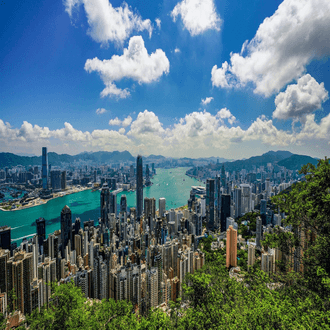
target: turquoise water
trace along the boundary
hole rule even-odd
[[[0,211],[0,226],[7,225],[11,226],[12,230],[11,234],[12,240],[19,244],[24,237],[32,237],[36,231],[36,227],[32,225],[38,217],[42,217],[47,220],[51,220],[51,224],[47,223],[46,228],[46,235],[60,229],[60,214],[62,209],[65,205],[69,206],[72,212],[73,221],[79,216],[82,222],[89,220],[89,219],[97,221],[100,216],[100,191],[93,192],[89,190],[81,192],[54,199],[43,205],[33,207],[21,210],[8,212]],[[156,206],[158,210],[158,199],[162,197],[166,197],[166,209],[176,208],[180,206],[186,205],[189,198],[192,185],[202,185],[202,183],[185,175],[187,168],[180,167],[171,169],[157,169],[157,174],[152,178],[153,185],[143,189],[143,197],[155,197],[157,204]],[[136,207],[136,191],[133,192],[123,192],[117,195],[117,203],[119,203],[121,195],[126,194],[128,207]]]

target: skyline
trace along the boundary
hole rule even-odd
[[[284,150],[320,158],[328,155],[330,136],[329,67],[330,41],[330,4],[327,0],[268,2],[258,0],[243,4],[237,1],[194,0],[152,2],[95,0],[68,0],[55,2],[22,3],[19,8],[5,2],[1,7],[1,22],[3,51],[0,56],[0,99],[0,152],[29,153],[39,155],[43,146],[58,153],[77,154],[84,151],[129,151],[133,156],[155,154],[170,157],[221,157],[229,159],[240,159],[262,154],[270,150]]]

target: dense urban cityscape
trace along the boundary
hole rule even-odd
[[[63,169],[53,169],[48,162],[47,148],[42,148],[41,172],[38,166],[31,167],[26,173],[25,167],[15,166],[16,170],[7,168],[1,171],[2,187],[6,187],[6,182],[19,182],[23,189],[34,187],[23,199],[27,202],[31,196],[43,200],[50,198],[56,193],[66,192],[68,184],[100,190],[100,218],[81,222],[80,218],[73,219],[70,208],[65,204],[60,215],[60,230],[47,234],[46,220],[42,218],[36,219],[36,233],[32,238],[23,240],[19,246],[11,241],[11,226],[0,227],[0,269],[1,275],[0,312],[7,316],[8,305],[13,304],[10,292],[14,291],[18,297],[13,306],[22,313],[27,314],[48,304],[51,298],[51,289],[47,282],[69,283],[72,279],[87,298],[125,300],[132,302],[135,312],[146,316],[151,308],[158,307],[166,310],[170,301],[176,301],[182,294],[182,284],[187,273],[193,273],[202,268],[206,259],[198,244],[209,235],[214,238],[213,248],[220,247],[226,239],[226,267],[241,272],[237,266],[237,248],[248,251],[247,266],[253,266],[257,257],[261,259],[261,269],[269,274],[276,271],[276,262],[282,257],[279,249],[262,249],[261,242],[264,233],[271,232],[273,227],[278,226],[284,230],[290,230],[290,227],[281,227],[285,214],[271,208],[269,202],[271,197],[285,190],[303,177],[299,173],[271,163],[260,167],[253,166],[251,171],[244,170],[227,173],[223,164],[215,162],[212,171],[205,167],[193,168],[186,173],[206,181],[206,186],[192,186],[187,205],[167,211],[165,198],[143,198],[143,188],[152,185],[151,179],[156,173],[156,166],[143,165],[142,156],[136,157],[136,166],[131,165],[121,166],[114,178],[109,175],[115,171],[107,171],[107,177],[99,173],[104,173],[104,166],[91,168],[89,176],[74,178]],[[258,213],[254,229],[248,220],[244,223],[251,238],[247,240],[238,234],[238,223],[234,220],[252,212]],[[136,190],[136,207],[128,208],[125,194],[117,201],[118,191]],[[300,269],[300,258],[294,258],[294,270]],[[43,188],[36,188],[40,183]]]
[[[296,329],[330,329],[330,73],[330,0],[241,1],[237,0],[44,0],[0,3],[0,27],[0,330],[86,330],[113,330]]]

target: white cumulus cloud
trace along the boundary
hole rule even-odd
[[[149,55],[146,48],[145,49],[143,38],[140,36],[135,36],[130,39],[129,44],[127,49],[125,48],[122,56],[113,55],[111,59],[102,61],[97,58],[87,60],[85,64],[85,69],[88,73],[95,71],[99,73],[106,87],[101,93],[102,97],[106,96],[122,98],[129,96],[129,91],[119,89],[114,83],[114,81],[119,81],[124,78],[128,78],[136,81],[140,84],[145,83],[150,83],[159,79],[165,72],[166,75],[169,71],[169,61],[164,52],[160,48],[150,55]]]
[[[216,115],[220,120],[227,119],[228,121],[231,125],[236,121],[236,117],[232,115],[230,111],[226,108],[224,108],[219,111],[218,112]]]
[[[127,116],[122,122],[122,126],[125,127],[129,126],[132,122],[132,118],[131,116]]]
[[[143,20],[139,14],[133,12],[125,2],[119,7],[114,8],[108,0],[65,0],[64,3],[66,11],[72,18],[73,10],[83,4],[86,13],[89,26],[88,34],[97,42],[106,45],[110,42],[114,42],[120,45],[122,45],[125,40],[129,38],[133,31],[140,31],[147,30],[150,37],[152,33],[152,25],[150,19]]]
[[[212,70],[212,82],[213,86],[225,88],[243,86],[251,81],[255,86],[254,92],[268,97],[281,89],[292,80],[300,77],[304,72],[308,64],[314,59],[330,55],[330,0],[284,0],[273,15],[265,19],[258,29],[253,39],[249,42],[244,43],[240,53],[230,53],[230,63],[224,62],[220,69],[215,65]]]
[[[180,53],[181,52],[179,48],[175,48],[174,52],[176,53]]]
[[[107,111],[107,110],[103,108],[99,108],[96,110],[96,114],[100,115],[106,113]]]
[[[109,125],[112,126],[120,126],[121,124],[121,122],[118,118],[117,116],[116,118],[109,120]]]
[[[183,0],[176,5],[171,13],[172,18],[174,23],[179,15],[180,15],[185,28],[187,29],[192,36],[195,36],[201,34],[207,30],[211,29],[215,30],[220,31],[221,19],[216,10],[213,0]]]
[[[205,105],[209,104],[214,98],[212,97],[206,97],[206,98],[201,100],[202,104]]]
[[[161,20],[158,18],[156,18],[155,21],[157,25],[158,29],[161,29]]]
[[[160,154],[173,157],[197,157],[220,155],[232,158],[250,157],[258,150],[268,151],[270,147],[274,150],[285,147],[291,151],[305,153],[309,149],[310,154],[321,157],[328,153],[330,137],[330,113],[316,123],[314,113],[309,113],[299,127],[291,130],[278,129],[271,120],[263,115],[257,118],[246,128],[241,128],[229,109],[224,108],[213,114],[206,111],[197,111],[187,114],[172,126],[165,128],[159,118],[154,112],[146,110],[139,113],[136,119],[131,122],[130,130],[120,126],[119,130],[101,129],[96,129],[90,132],[77,129],[72,124],[65,122],[62,128],[51,130],[47,127],[41,127],[25,121],[20,128],[14,128],[0,119],[0,151],[13,152],[22,152],[28,148],[32,152],[39,154],[42,146],[48,146],[50,151],[74,154],[84,151],[104,150],[109,151],[120,151],[127,150],[134,154]],[[122,121],[116,118],[112,122],[118,126],[123,125],[124,121],[131,121],[127,117]]]
[[[276,96],[275,101],[276,108],[273,114],[273,118],[284,119],[295,118],[304,120],[305,116],[321,108],[323,102],[325,102],[328,98],[328,91],[326,91],[324,87],[324,83],[319,84],[315,79],[308,74],[298,79],[297,84],[288,85],[285,91],[280,93]]]

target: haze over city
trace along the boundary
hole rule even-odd
[[[288,150],[292,152],[322,158],[328,153],[330,133],[330,109],[328,91],[330,83],[329,67],[330,39],[330,4],[329,0],[297,1],[216,1],[210,0],[156,1],[92,1],[82,0],[50,1],[40,2],[2,3],[0,17],[2,51],[0,55],[0,152],[27,153],[39,155],[43,146],[58,153],[76,154],[85,151],[128,151],[135,155],[159,154],[174,157],[223,157],[229,159],[246,158],[272,150]]]

